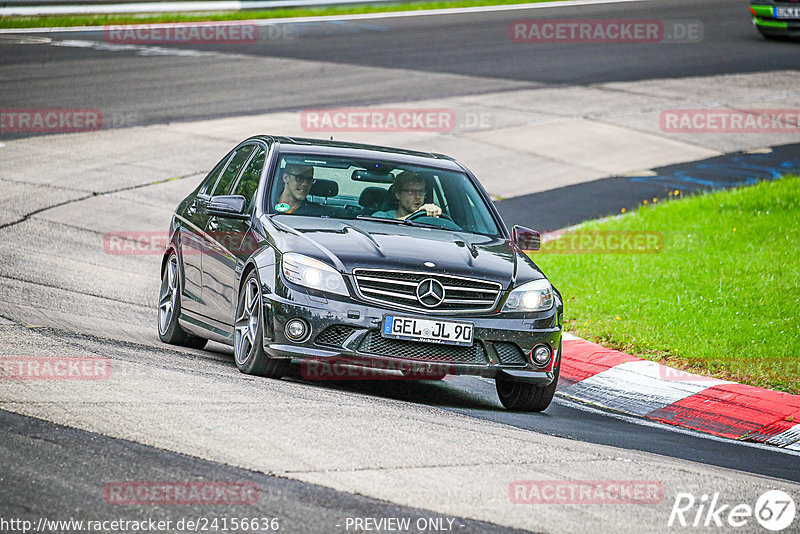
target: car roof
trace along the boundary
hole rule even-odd
[[[464,170],[462,166],[452,158],[445,155],[376,145],[320,139],[265,135],[257,135],[247,140],[258,139],[268,142],[277,142],[282,149],[288,149],[293,152],[297,151],[301,152],[325,154],[367,159],[381,157],[404,163],[438,167],[451,170]]]

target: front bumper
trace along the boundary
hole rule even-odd
[[[381,327],[384,314],[431,318],[418,313],[402,312],[386,308],[349,301],[330,300],[291,290],[287,299],[273,293],[264,295],[265,314],[264,349],[272,358],[290,358],[301,362],[305,360],[344,361],[351,365],[385,369],[413,368],[423,363],[445,370],[447,374],[462,374],[529,382],[544,386],[552,383],[560,356],[561,327],[559,323],[556,308],[530,317],[508,318],[496,314],[492,316],[436,316],[441,320],[468,321],[474,324],[474,347],[458,347],[420,342],[395,340],[381,337]],[[293,342],[284,335],[284,325],[290,318],[302,318],[311,326],[312,332],[302,342]],[[548,344],[554,354],[545,366],[533,366],[528,357],[531,349],[538,344]]]
[[[800,18],[796,19],[778,18],[775,15],[775,9],[781,7],[798,7],[797,4],[780,4],[782,5],[772,4],[769,5],[763,4],[751,5],[751,12],[753,13],[752,22],[761,33],[770,36],[777,36],[796,37],[800,36]]]

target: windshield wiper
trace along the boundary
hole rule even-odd
[[[408,221],[398,219],[378,217],[359,215],[355,218],[358,220],[363,220],[377,222],[383,222],[393,224],[406,224]]]
[[[417,227],[421,227],[439,229],[443,229],[439,226],[435,225],[426,223],[422,223],[409,220],[405,219],[399,219],[365,216],[359,215],[355,219],[377,222],[381,222]]]

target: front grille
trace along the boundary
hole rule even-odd
[[[506,342],[494,342],[493,344],[499,358],[501,364],[522,365],[528,364],[526,358],[521,348],[516,343]]]
[[[342,325],[334,325],[327,328],[315,338],[315,343],[321,345],[341,347],[346,339],[350,336],[355,329],[354,328]]]
[[[355,269],[354,276],[358,290],[365,299],[396,306],[429,312],[476,311],[488,311],[494,309],[502,287],[499,283],[440,274],[398,271]],[[444,301],[436,307],[431,308],[422,305],[416,297],[416,286],[425,279],[433,279],[441,283],[445,291]]]
[[[370,331],[359,346],[359,352],[376,355],[416,360],[486,365],[487,361],[484,348],[480,342],[476,341],[472,347],[463,347],[384,338],[378,332]]]

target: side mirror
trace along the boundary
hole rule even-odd
[[[540,249],[541,245],[541,234],[537,231],[522,226],[515,225],[512,230],[512,234],[511,238],[512,244],[523,250],[529,250],[536,251]]]
[[[249,218],[249,214],[244,213],[246,204],[246,200],[244,196],[238,195],[219,195],[211,198],[206,211],[211,215],[227,218],[239,219],[244,220]]]

